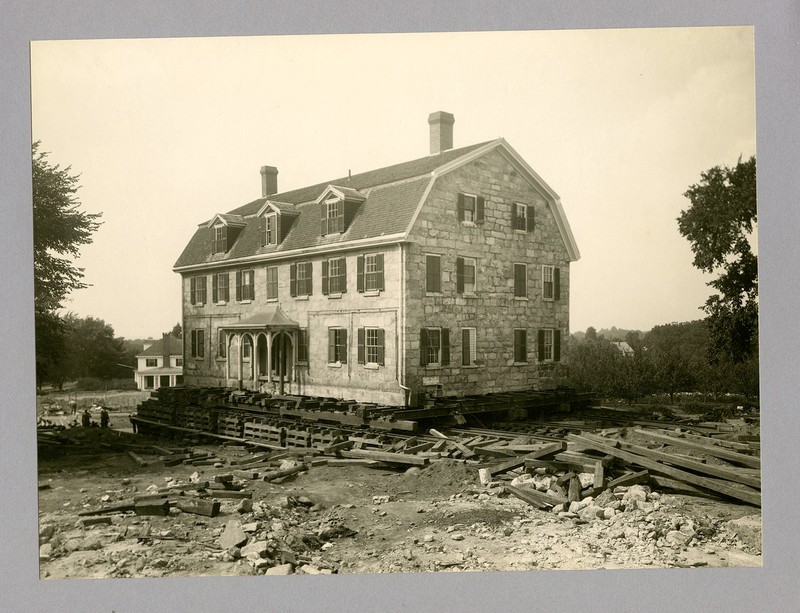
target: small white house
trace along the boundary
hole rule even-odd
[[[143,390],[152,390],[161,387],[172,387],[183,384],[183,370],[182,339],[165,333],[161,339],[149,345],[145,344],[145,349],[137,356],[137,369],[135,373],[138,389]]]

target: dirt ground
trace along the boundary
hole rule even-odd
[[[131,500],[135,496],[167,486],[182,488],[191,496],[192,481],[214,481],[214,476],[234,472],[240,462],[264,453],[264,449],[158,440],[131,434],[126,409],[112,410],[112,429],[74,428],[62,432],[77,444],[40,447],[39,467],[40,573],[42,578],[82,578],[222,575],[364,573],[443,571],[497,571],[501,570],[761,566],[760,510],[747,505],[637,486],[619,489],[570,512],[541,511],[505,493],[498,483],[481,486],[476,466],[448,460],[406,470],[351,465],[319,465],[280,481],[241,480],[244,491],[252,492],[251,504],[235,499],[221,499],[221,512],[214,518],[173,510],[167,516],[141,516],[128,511],[107,515],[109,523],[83,527],[79,512]],[[154,456],[142,456],[153,463],[141,468],[126,451],[113,448],[121,444],[181,446],[214,453],[220,460],[217,466],[166,466]],[[267,467],[247,469],[262,474]]]

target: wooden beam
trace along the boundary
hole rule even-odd
[[[345,458],[365,459],[397,464],[407,464],[417,466],[426,466],[429,462],[428,458],[421,457],[399,453],[395,453],[357,449],[340,452],[340,455]]]
[[[760,469],[760,459],[756,457],[720,448],[716,445],[710,443],[704,444],[698,441],[672,437],[645,429],[637,428],[633,432],[644,435],[656,441],[665,443],[674,446],[701,451],[711,456],[726,460],[752,468]]]
[[[504,489],[509,493],[520,499],[540,508],[546,508],[555,506],[559,504],[564,504],[568,501],[564,498],[554,496],[530,489],[525,489],[507,485]]]
[[[618,486],[627,486],[644,482],[648,480],[651,474],[646,470],[635,472],[630,472],[617,478],[612,480],[607,483],[607,489],[612,489]]]
[[[655,460],[616,448],[613,444],[616,441],[601,442],[590,439],[580,435],[568,434],[567,439],[593,445],[594,449],[613,456],[630,463],[687,483],[708,489],[759,507],[761,506],[761,497],[760,492],[744,487],[738,487],[721,483],[716,480],[696,475],[664,464]]]

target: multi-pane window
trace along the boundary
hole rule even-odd
[[[330,199],[323,204],[322,235],[329,234],[340,233],[344,231],[344,202],[338,199]]]
[[[183,364],[183,359],[181,358],[176,358],[175,362],[175,366],[177,367],[181,367]]]
[[[335,258],[337,259],[325,260],[322,263],[322,290],[323,294],[341,294],[347,292],[346,283],[346,258]]]
[[[457,293],[462,294],[471,294],[475,293],[476,285],[476,260],[473,258],[465,258],[459,257],[456,262],[457,266],[456,275],[457,279]]]
[[[476,211],[476,197],[472,195],[465,194],[463,198],[463,207],[464,221],[473,222],[475,221]]]
[[[308,328],[302,328],[298,330],[298,349],[297,358],[298,362],[309,362],[309,353]]]
[[[514,297],[528,297],[527,284],[527,265],[523,263],[516,263],[513,265],[514,277]]]
[[[146,358],[146,367],[157,367],[157,362],[158,362],[157,358]]]
[[[305,262],[303,263],[291,264],[290,269],[290,292],[292,296],[308,296],[312,294],[312,266],[311,262]]]
[[[217,273],[212,276],[212,299],[214,303],[221,302],[227,302],[229,299],[229,273]]]
[[[269,300],[278,299],[278,266],[271,266],[266,268],[266,298]]]
[[[514,363],[523,363],[527,362],[527,331],[524,329],[514,329]]]
[[[527,231],[527,205],[519,203],[514,203],[514,211],[513,224],[515,230]]]
[[[200,358],[204,357],[204,330],[200,329],[191,330],[190,336],[191,342],[190,355],[196,358]]]
[[[191,304],[204,304],[206,301],[206,276],[199,276],[197,277],[191,277],[190,282],[190,300]]]
[[[559,362],[561,350],[561,332],[557,329],[540,329],[538,332],[538,355],[539,361],[548,362]]]
[[[475,223],[481,223],[484,219],[484,197],[461,193],[458,196],[457,208],[458,210],[458,220],[462,222]]]
[[[476,341],[476,328],[462,328],[462,366],[475,366],[477,362]]]
[[[422,328],[420,332],[420,366],[443,366],[449,364],[449,329],[445,328]]]
[[[329,340],[328,363],[347,363],[347,330],[343,328],[329,328]]]
[[[360,328],[357,330],[358,336],[358,348],[357,355],[359,364],[366,364],[374,366],[380,366],[385,365],[385,331],[381,328],[367,327],[369,328]]]
[[[219,358],[225,358],[227,354],[227,336],[224,330],[220,329],[218,331],[218,337],[217,354]]]
[[[227,251],[227,226],[221,225],[214,228],[214,237],[212,253],[223,253]]]
[[[545,361],[552,361],[554,356],[554,334],[552,329],[545,329],[541,331],[543,334],[543,346],[542,359]]]
[[[441,255],[426,255],[426,293],[441,293]]]
[[[248,336],[244,336],[242,339],[242,356],[243,360],[247,360],[251,359],[252,353],[252,339]]]
[[[265,240],[267,245],[276,245],[278,241],[278,219],[276,214],[270,214],[266,216],[266,238]]]
[[[554,299],[554,267],[546,265],[542,267],[542,291],[544,299]]]
[[[237,286],[236,288],[237,300],[242,301],[254,300],[254,270],[245,270],[243,271],[237,271]]]
[[[384,290],[384,255],[381,253],[357,256],[357,288],[359,292],[372,292]]]
[[[379,338],[379,330],[376,328],[365,328],[365,335],[366,361],[368,363],[379,363],[379,351],[380,347]]]

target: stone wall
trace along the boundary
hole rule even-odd
[[[544,193],[534,188],[504,156],[496,151],[438,178],[411,232],[407,258],[406,383],[416,395],[421,391],[441,393],[445,395],[485,393],[529,388],[539,385],[536,333],[541,327],[561,330],[563,351],[569,331],[569,257]],[[450,329],[450,366],[420,367],[420,327],[440,327]],[[484,222],[475,224],[458,222],[457,199],[459,192],[480,195],[485,199]],[[456,291],[456,260],[458,256],[476,258],[476,290],[474,296],[458,295]],[[442,295],[425,295],[425,254],[441,254]],[[461,327],[476,327],[478,366],[461,367]],[[560,267],[560,301],[542,299],[542,264]],[[533,232],[515,231],[512,226],[513,203],[533,204],[535,208],[535,226]],[[513,266],[515,262],[528,264],[528,300],[514,298]],[[527,329],[527,364],[514,364],[513,328]]]

